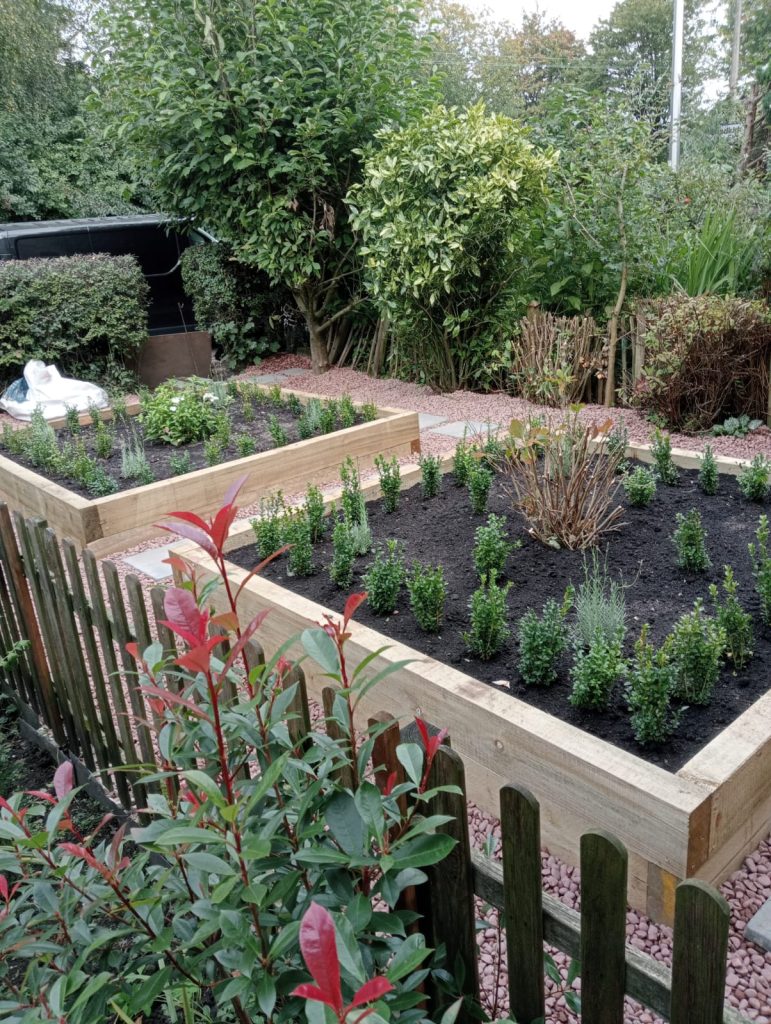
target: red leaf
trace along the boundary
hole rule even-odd
[[[237,511],[237,507],[231,504],[228,504],[219,509],[213,521],[211,528],[211,535],[218,552],[222,553],[222,549]]]
[[[194,513],[186,511],[176,511],[167,513],[170,517],[190,524],[202,530],[208,535],[210,532],[210,525],[201,517]]]
[[[7,880],[4,875],[0,875],[0,895],[7,904],[8,900],[8,896],[9,892]]]
[[[375,1001],[394,989],[393,984],[385,977],[378,976],[369,980],[357,990],[348,1009],[351,1009]]]
[[[140,662],[142,661],[138,648],[138,644],[134,642],[130,642],[125,645],[125,650],[133,657],[135,661]]]
[[[233,632],[238,628],[239,622],[238,618],[235,613],[231,611],[227,611],[219,614],[211,618],[211,623],[227,630]]]
[[[220,674],[221,679],[225,677],[255,632],[262,624],[269,612],[269,609],[264,609],[246,626],[241,635],[233,647],[228,657]]]
[[[50,794],[44,791],[36,790],[31,790],[29,791],[25,791],[26,795],[34,796],[35,797],[53,805],[57,804],[55,798]]]
[[[333,1006],[325,992],[316,986],[309,983],[302,983],[293,990],[290,995],[322,1002],[326,1005]]]
[[[212,559],[216,559],[217,555],[217,550],[208,533],[201,529],[187,523],[172,524],[162,523],[158,523],[154,525],[158,528],[192,541],[204,550]]]
[[[247,473],[233,482],[226,492],[223,499],[223,506],[232,505],[248,478],[248,474]]]
[[[166,691],[156,686],[139,687],[139,691],[149,697],[157,697],[167,706],[175,705],[184,707],[196,716],[207,721],[210,721],[209,717],[191,701],[169,691]]]
[[[415,719],[416,725],[420,733],[424,748],[427,752],[430,742],[430,735],[426,723],[421,718],[417,717]]]
[[[347,600],[344,608],[343,617],[343,627],[345,628],[352,617],[360,605],[366,600],[368,596],[366,592],[351,594]]]
[[[182,574],[186,576],[190,574],[190,565],[186,560],[175,554],[170,554],[167,558],[163,560],[164,564],[170,565],[172,569],[175,569]]]
[[[343,1008],[343,1003],[340,978],[340,967],[337,952],[333,919],[328,911],[317,903],[312,902],[302,921],[300,932],[300,946],[305,963],[322,994],[316,998],[332,1007],[339,1016]]]
[[[73,764],[69,761],[63,761],[59,766],[56,771],[53,778],[53,787],[57,797],[60,801],[72,790],[74,777]]]
[[[200,611],[193,596],[190,591],[175,587],[170,587],[164,595],[164,609],[168,618],[167,624],[176,633],[186,639],[192,646],[196,646],[204,641],[207,635],[209,616]],[[187,638],[192,637],[192,641]]]

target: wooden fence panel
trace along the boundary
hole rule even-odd
[[[501,808],[502,860],[505,901],[503,920],[506,932],[508,972],[511,1014],[515,1020],[532,1021],[545,1016],[543,968],[544,951],[541,864],[540,813],[538,801],[527,789],[506,785],[500,792]]]
[[[722,1020],[730,914],[727,903],[718,893],[705,883],[698,880],[688,880],[677,886],[676,895],[670,1021],[674,1024],[721,1024]]]
[[[627,852],[621,843],[613,837],[600,832],[591,832],[582,836],[580,853],[581,885],[581,987],[582,1020],[586,1024],[623,1024],[624,1015],[627,872]]]

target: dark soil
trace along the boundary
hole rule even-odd
[[[92,427],[82,427],[76,436],[84,442],[87,450],[117,483],[119,492],[139,486],[135,479],[126,479],[121,476],[122,459],[121,441],[135,445],[138,440],[143,444],[146,458],[156,481],[174,477],[170,464],[172,456],[188,453],[190,458],[190,472],[208,467],[203,442],[176,447],[144,439],[140,417],[131,417],[126,421],[120,421],[115,426],[115,438],[112,453],[106,460],[95,455],[93,444],[95,431]],[[241,434],[249,434],[256,443],[255,454],[273,449],[275,445],[268,428],[270,417],[274,415],[286,432],[290,444],[300,440],[296,417],[287,409],[268,404],[254,405],[254,420],[248,421],[243,418],[240,403],[236,402],[228,410],[231,426],[231,443],[222,453],[220,461],[224,463],[241,457],[236,446],[236,439]],[[91,497],[87,489],[70,477],[62,474],[46,473],[22,456],[3,450],[3,455],[16,462],[35,471],[85,497]],[[60,444],[73,439],[67,427],[56,431]],[[356,423],[364,422],[359,416]]]
[[[502,653],[485,664],[467,653],[461,634],[468,626],[468,599],[478,584],[472,557],[474,531],[486,518],[473,515],[466,490],[454,486],[451,475],[444,478],[439,497],[425,501],[418,486],[402,493],[399,509],[388,516],[379,501],[367,506],[375,543],[394,537],[403,542],[408,565],[414,560],[443,566],[448,587],[445,625],[439,636],[422,633],[411,614],[407,592],[403,590],[395,615],[386,618],[374,615],[364,604],[357,612],[357,620],[612,743],[674,772],[767,690],[771,651],[771,631],[761,623],[748,549],[765,506],[744,500],[733,477],[721,477],[719,494],[708,498],[698,489],[696,472],[681,471],[678,486],[661,486],[648,509],[626,507],[620,531],[609,534],[603,548],[610,575],[626,584],[627,634],[625,653],[630,657],[642,624],[650,622],[652,640],[661,643],[676,621],[701,596],[709,609],[708,584],[721,582],[724,563],[734,567],[741,604],[752,614],[755,633],[755,655],[745,670],[735,673],[724,667],[710,706],[686,708],[675,735],[662,746],[641,747],[633,738],[621,683],[617,686],[608,712],[596,713],[574,709],[568,702],[570,657],[566,654],[557,683],[549,688],[525,687],[518,673],[516,642],[513,635]],[[513,511],[498,477],[492,486],[488,511],[507,516],[511,538],[520,538],[523,546],[510,555],[505,576],[514,583],[507,599],[512,627],[530,606],[540,611],[547,597],[561,599],[569,582],[578,585],[583,578],[583,553],[552,549],[531,538],[521,515]],[[318,573],[308,578],[287,578],[285,556],[266,570],[267,577],[339,613],[347,595],[335,588],[326,571],[332,557],[329,540],[317,547]],[[693,574],[678,568],[672,538],[676,513],[700,509],[713,565],[705,574]],[[256,560],[254,547],[247,546],[228,555],[233,562],[250,569]],[[363,573],[372,558],[358,560]],[[352,590],[362,586],[356,577]]]

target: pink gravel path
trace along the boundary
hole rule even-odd
[[[771,839],[762,842],[720,888],[732,911],[726,1000],[757,1024],[771,1024],[771,955],[743,938],[746,923],[771,894]],[[387,379],[374,379],[350,369],[335,369],[321,377],[298,376],[297,389],[336,397],[348,392],[354,399],[444,416],[450,421],[471,420],[507,423],[512,419],[555,412],[503,394],[484,395],[467,392],[440,395],[418,385]],[[480,907],[487,926],[480,936],[480,967],[486,1004],[498,1019],[507,1012],[505,946],[500,946],[496,912]],[[744,439],[672,435],[673,446],[700,450],[708,440],[717,453],[747,458],[759,452],[771,455],[771,431],[763,428]],[[667,964],[671,963],[671,930],[630,909],[627,915],[628,942]],[[544,889],[571,907],[580,907],[579,871],[544,851],[542,861]],[[609,410],[596,406],[586,406],[583,417],[623,419],[632,440],[648,441],[651,426],[634,410]],[[490,833],[499,837],[499,823],[470,804],[469,825],[473,845],[483,847]],[[547,1021],[551,1024],[572,1024],[578,1019],[568,1010],[557,986],[547,980]],[[309,361],[303,356],[283,355],[268,359],[243,375],[250,376],[309,366]],[[420,433],[423,450],[439,453],[451,450],[456,440],[427,430]],[[628,999],[624,1024],[658,1024],[658,1017]],[[122,576],[133,570],[120,560],[122,556],[159,545],[154,539],[113,557]],[[568,957],[552,951],[564,979],[567,973]],[[255,515],[255,506],[241,511],[240,517]],[[136,573],[148,587],[156,582]],[[574,986],[580,990],[580,978]]]

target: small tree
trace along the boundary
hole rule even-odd
[[[365,277],[371,293],[391,319],[405,353],[425,379],[444,390],[470,383],[485,385],[505,358],[506,345],[521,306],[517,277],[524,262],[529,231],[542,204],[545,177],[554,160],[549,153],[536,150],[517,123],[502,115],[487,115],[482,104],[465,111],[435,107],[404,129],[386,129],[378,134],[378,147],[365,162],[364,183],[351,191],[356,227],[362,234]],[[406,346],[415,345],[412,356]]]
[[[308,326],[314,369],[327,369],[329,332],[361,301],[354,243],[344,196],[361,175],[360,151],[385,124],[399,123],[422,106],[433,88],[420,69],[425,44],[414,33],[415,0],[292,0],[144,0],[111,0],[103,58],[99,63],[104,90],[103,113],[152,178],[162,207],[169,212],[198,219],[235,247],[237,257],[290,288]]]

